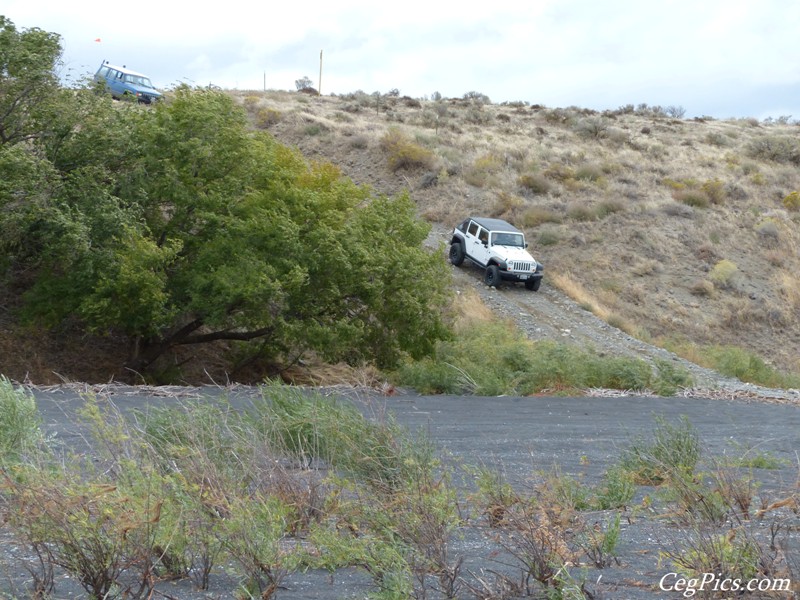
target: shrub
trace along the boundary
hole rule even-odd
[[[715,574],[718,581],[748,581],[759,575],[759,566],[769,564],[759,543],[745,530],[741,528],[734,529],[729,532],[709,531],[699,527],[683,551],[667,551],[666,556],[670,558],[676,571],[687,578],[691,582],[697,582],[709,573]],[[695,588],[686,588],[691,589],[691,593],[695,592]]]
[[[550,166],[542,173],[546,178],[561,182],[576,178],[575,177],[574,169],[560,163],[556,163]]]
[[[599,202],[595,208],[595,211],[597,218],[602,219],[612,214],[619,212],[622,212],[626,209],[624,203],[618,199],[609,199]]]
[[[521,216],[520,223],[523,227],[530,228],[536,227],[544,223],[559,223],[562,221],[562,217],[554,211],[540,206],[534,206],[524,211]]]
[[[304,76],[295,81],[296,91],[301,91],[313,87],[313,82],[308,76]]]
[[[481,467],[465,467],[467,474],[473,477],[477,488],[470,498],[487,519],[490,527],[496,527],[503,524],[509,510],[521,501],[520,497],[506,480],[503,474],[482,465]]]
[[[710,145],[721,147],[725,147],[730,145],[731,141],[728,137],[723,134],[719,132],[709,132],[705,137],[705,141]]]
[[[793,191],[784,198],[782,202],[783,205],[787,210],[796,212],[800,210],[800,192],[797,191]]]
[[[699,434],[686,417],[682,415],[677,424],[670,423],[663,417],[659,416],[655,418],[656,426],[649,437],[637,436],[624,451],[621,458],[621,467],[633,474],[637,482],[646,485],[655,485],[672,479],[689,477],[693,474],[701,453]]]
[[[305,134],[312,137],[317,136],[323,133],[327,130],[324,126],[318,123],[311,123],[306,125],[303,130]]]
[[[486,95],[482,93],[475,91],[470,91],[463,94],[463,99],[479,103],[480,104],[491,104],[490,98]]]
[[[701,186],[701,190],[707,197],[711,204],[719,205],[724,203],[726,193],[725,192],[725,188],[723,182],[718,179],[706,180]]]
[[[491,216],[498,217],[504,215],[521,207],[524,203],[523,199],[515,195],[502,190],[498,195],[491,211]]]
[[[256,95],[250,94],[243,99],[243,104],[247,110],[251,111],[255,109],[260,102],[260,98]]]
[[[413,386],[423,393],[462,393],[482,395],[516,394],[526,395],[545,390],[563,390],[593,388],[634,389],[648,389],[655,381],[653,370],[643,361],[637,359],[602,357],[576,347],[547,341],[531,342],[520,333],[492,322],[475,324],[464,331],[458,342],[444,342],[439,345],[434,358],[405,365],[398,374],[399,384]]]
[[[483,110],[481,105],[470,105],[466,111],[465,120],[469,123],[476,125],[483,125],[487,124],[491,121],[492,117],[490,113]]]
[[[585,181],[598,182],[603,179],[603,171],[599,166],[591,164],[585,164],[587,165],[582,165],[576,168],[574,177],[578,180]]]
[[[557,244],[561,241],[561,236],[559,232],[555,229],[543,229],[540,233],[537,239],[538,244],[542,246],[549,246]]]
[[[673,363],[662,359],[656,359],[655,363],[657,370],[657,377],[653,385],[653,390],[661,396],[673,396],[680,388],[691,388],[694,384],[693,379],[690,373],[683,368],[677,366]]]
[[[690,206],[698,208],[707,208],[710,204],[708,197],[703,191],[691,189],[674,192],[673,197],[678,201]]]
[[[767,247],[774,247],[778,245],[780,238],[780,232],[777,223],[772,219],[766,219],[757,225],[755,229],[760,241]]]
[[[595,491],[595,496],[592,502],[594,508],[598,510],[606,510],[610,509],[623,508],[629,505],[633,498],[636,490],[633,474],[630,471],[616,465],[608,469],[604,475],[603,479]]]
[[[546,194],[551,190],[552,185],[545,176],[534,173],[520,175],[517,181],[519,186],[535,194]]]
[[[356,149],[363,150],[369,148],[369,138],[364,135],[356,135],[349,140],[349,144],[351,148]]]
[[[622,564],[616,554],[620,536],[621,513],[617,512],[609,518],[604,529],[598,523],[592,528],[585,528],[578,537],[578,545],[582,548],[593,565],[599,569],[609,566],[614,562]],[[586,598],[586,595],[582,594],[577,598]]]
[[[733,346],[711,345],[696,345],[685,341],[675,340],[665,340],[664,346],[675,353],[701,365],[715,370],[726,376],[738,378],[742,381],[770,387],[791,388],[800,387],[800,373],[783,373],[768,365],[765,361],[755,354],[745,349]]]
[[[691,294],[696,296],[709,297],[713,295],[715,289],[714,285],[711,281],[705,280],[698,280],[690,286],[689,290]]]
[[[567,208],[567,216],[573,220],[582,222],[595,220],[597,217],[595,210],[590,206],[581,202],[571,202]]]
[[[282,116],[280,111],[273,108],[265,107],[258,110],[256,117],[256,125],[261,128],[266,128],[279,122]]]
[[[752,141],[748,145],[746,150],[751,157],[781,163],[796,164],[800,164],[800,145],[795,138],[787,136],[765,136]]]
[[[797,387],[800,383],[800,376],[794,375],[783,375],[770,366],[759,356],[742,348],[730,346],[709,346],[702,351],[706,354],[714,368],[727,376],[736,377],[742,381],[776,387]]]
[[[20,388],[16,389],[6,377],[0,375],[0,466],[5,466],[21,461],[39,448],[43,438],[40,428],[40,420],[34,397]]]
[[[380,146],[386,154],[390,169],[394,172],[403,169],[424,169],[431,170],[435,164],[433,152],[417,144],[398,129],[392,128],[380,139]]]
[[[575,118],[575,113],[572,109],[557,108],[545,110],[543,113],[545,120],[549,123],[553,124],[568,125],[574,122]]]
[[[682,119],[685,115],[685,108],[679,105],[671,105],[664,108],[664,113],[668,116],[672,118],[678,119]]]
[[[583,137],[593,139],[598,139],[605,137],[608,127],[608,123],[604,118],[598,117],[589,117],[578,121],[575,126],[575,130],[577,134]]]
[[[489,153],[477,158],[472,165],[466,168],[463,174],[463,178],[467,183],[476,187],[484,187],[487,183],[492,175],[497,174],[503,167],[501,159],[495,154]]]
[[[727,259],[723,259],[715,264],[709,274],[709,278],[712,283],[718,287],[726,288],[732,285],[739,269],[735,263]]]

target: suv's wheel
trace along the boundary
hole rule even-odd
[[[540,287],[541,283],[541,278],[534,279],[529,279],[525,281],[525,285],[526,289],[533,291],[538,291]]]
[[[452,265],[459,266],[463,263],[465,256],[464,248],[462,244],[458,242],[454,242],[450,247],[449,254],[449,259]]]
[[[486,268],[484,280],[486,285],[495,288],[499,287],[501,279],[499,269],[496,265],[491,265]]]

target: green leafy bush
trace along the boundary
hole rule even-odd
[[[735,377],[743,381],[769,386],[780,387],[800,387],[800,375],[792,374],[782,374],[769,365],[759,356],[742,348],[731,346],[707,346],[702,349],[702,353],[707,356],[714,368],[718,370],[725,375]]]
[[[618,465],[615,465],[607,470],[602,481],[595,490],[592,502],[593,507],[599,510],[606,510],[610,509],[623,508],[629,505],[633,498],[636,490],[635,479],[634,475],[629,470],[625,469]]]
[[[515,331],[499,323],[473,325],[461,334],[458,341],[440,343],[433,358],[402,366],[397,375],[399,383],[414,387],[424,393],[464,393],[480,395],[516,394],[527,395],[547,390],[551,392],[589,388],[640,389],[652,388],[660,380],[647,363],[638,359],[601,357],[579,348],[549,341],[531,342]]]
[[[650,436],[637,436],[624,451],[621,458],[620,466],[634,476],[636,482],[647,485],[656,485],[672,479],[690,477],[694,472],[701,453],[699,434],[686,417],[682,416],[676,425],[671,423],[659,415],[656,419],[656,425]]]
[[[40,448],[44,438],[40,428],[41,422],[34,397],[20,388],[15,388],[7,378],[0,376],[0,466],[7,466],[28,458]]]

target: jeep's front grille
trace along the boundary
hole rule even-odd
[[[510,270],[517,272],[532,272],[535,268],[535,263],[529,262],[520,262],[514,261],[509,263]]]

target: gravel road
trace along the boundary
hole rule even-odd
[[[518,490],[529,489],[541,474],[557,466],[561,472],[590,485],[599,481],[606,469],[616,461],[633,436],[646,435],[654,429],[656,416],[672,422],[685,415],[699,433],[706,456],[740,455],[753,449],[779,460],[779,469],[754,471],[762,500],[771,501],[796,492],[800,443],[800,411],[792,405],[697,398],[607,397],[555,398],[525,397],[378,396],[373,391],[342,388],[327,392],[353,401],[370,413],[390,411],[401,425],[428,433],[446,463],[463,474],[453,479],[465,498],[471,483],[459,468],[465,465],[484,465],[503,472]],[[575,568],[586,576],[596,599],[629,600],[685,597],[678,593],[667,593],[658,588],[659,580],[671,570],[668,562],[663,562],[663,552],[682,548],[690,541],[690,535],[664,514],[646,509],[646,496],[658,494],[654,488],[642,487],[634,501],[637,506],[625,511],[618,551],[619,563],[600,570],[584,564]],[[86,391],[110,398],[123,412],[176,401],[203,398],[212,403],[224,395],[235,406],[243,406],[258,390],[254,388],[137,388],[121,386],[64,386],[33,390],[48,433],[67,446],[85,449],[85,439],[73,419]],[[463,559],[463,576],[474,583],[476,575],[488,580],[490,572],[518,569],[497,545],[492,531],[475,513],[452,541],[450,553]],[[343,568],[333,576],[322,572],[297,573],[288,578],[276,598],[329,600],[364,597],[374,589],[364,571]],[[24,598],[26,549],[4,528],[0,528],[0,598]],[[235,598],[236,582],[223,568],[214,572],[211,589],[201,592],[193,588],[189,580],[161,583],[154,597],[182,600]],[[800,515],[785,509],[746,525],[755,536],[768,536],[772,523],[781,523],[781,542],[794,569],[800,568]],[[56,598],[85,598],[76,582],[63,575],[58,578]],[[585,515],[601,524],[610,517],[602,511]],[[478,598],[464,587],[458,598]],[[768,597],[789,599],[796,596],[784,594]],[[745,598],[766,597],[744,594]],[[427,597],[442,597],[432,592]]]

